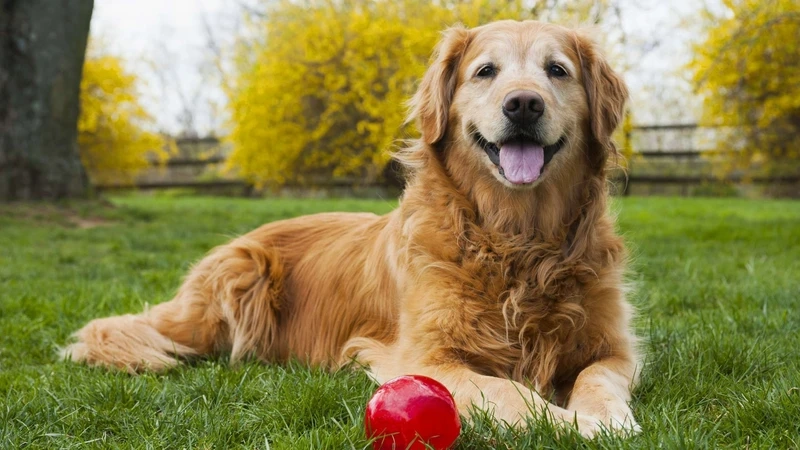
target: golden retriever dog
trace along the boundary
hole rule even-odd
[[[94,320],[76,333],[77,341],[63,351],[71,360],[134,371],[168,369],[187,357],[228,353],[232,362],[251,356],[270,363],[297,359],[312,365],[335,368],[356,360],[380,383],[404,374],[423,374],[437,379],[451,391],[462,414],[469,416],[477,407],[512,425],[543,413],[562,426],[576,425],[582,435],[591,437],[604,428],[627,433],[638,429],[628,404],[638,362],[623,281],[626,252],[607,210],[606,160],[617,152],[610,136],[620,121],[628,91],[592,41],[574,30],[534,21],[501,21],[471,29],[456,26],[446,31],[411,103],[411,115],[422,136],[396,155],[410,173],[399,207],[388,215],[325,213],[270,223],[213,250],[193,268],[173,299],[138,314]]]

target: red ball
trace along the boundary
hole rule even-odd
[[[366,433],[368,438],[375,438],[373,445],[374,450],[423,450],[431,447],[437,450],[448,449],[455,441],[461,431],[461,421],[452,395],[441,383],[429,377],[417,375],[406,375],[391,380],[379,387],[367,405],[365,419]]]

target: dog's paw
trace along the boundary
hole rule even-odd
[[[570,423],[576,427],[580,435],[588,439],[592,439],[604,430],[604,425],[601,421],[593,417],[585,415],[576,414],[574,418]]]
[[[603,424],[609,431],[615,434],[627,436],[631,436],[640,433],[642,430],[640,426],[635,420],[629,410],[628,414],[617,416],[613,415],[606,420]]]
[[[631,415],[617,417],[613,416],[603,420],[587,415],[576,415],[575,419],[570,423],[577,426],[578,431],[584,438],[592,439],[603,433],[611,434],[619,436],[631,436],[641,432],[641,428]]]
[[[583,415],[595,418],[601,429],[615,435],[628,436],[637,434],[641,432],[641,428],[634,418],[632,411],[625,401],[620,400],[616,401],[571,403],[569,408]]]

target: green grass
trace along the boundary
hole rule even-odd
[[[268,221],[322,211],[335,210],[388,212],[395,206],[393,201],[321,200],[254,200],[218,198],[128,196],[113,199],[114,209],[97,204],[74,204],[69,211],[23,205],[0,207],[0,448],[297,448],[368,448],[362,429],[364,406],[375,386],[360,372],[327,373],[294,365],[284,367],[247,363],[231,368],[224,359],[202,361],[159,375],[130,376],[58,361],[54,350],[90,318],[141,311],[145,304],[169,300],[190,265],[212,247]],[[800,440],[800,202],[713,199],[630,198],[616,202],[620,226],[634,254],[632,278],[637,289],[632,298],[640,313],[636,321],[648,359],[632,406],[644,432],[628,440],[606,436],[591,442],[572,435],[557,439],[548,424],[535,420],[527,431],[505,430],[484,419],[465,427],[458,449],[529,448],[799,448]],[[103,217],[108,226],[83,229],[74,225],[79,217]]]

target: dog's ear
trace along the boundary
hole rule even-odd
[[[470,31],[462,26],[458,25],[448,29],[434,51],[431,64],[426,72],[416,93],[409,103],[410,107],[409,122],[416,119],[417,126],[425,143],[432,145],[437,143],[445,136],[448,120],[448,113],[456,87],[459,65],[471,37]]]
[[[603,167],[606,159],[609,155],[615,155],[617,151],[612,138],[613,133],[623,118],[625,103],[628,97],[628,90],[623,79],[613,71],[597,46],[590,38],[576,34],[575,41],[580,62],[584,85],[588,101],[591,132],[596,145],[600,151],[593,155],[597,159],[597,167]]]

